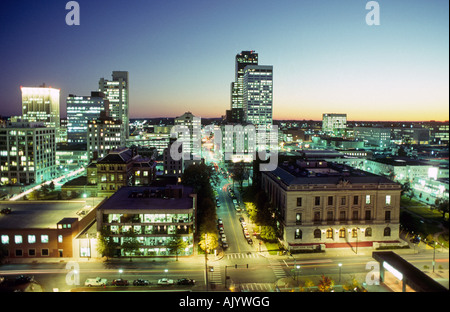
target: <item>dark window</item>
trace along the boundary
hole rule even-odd
[[[365,213],[365,220],[371,220],[371,211],[370,210],[366,210]]]
[[[391,219],[391,211],[385,211],[385,221],[390,221]]]
[[[316,229],[314,232],[314,238],[321,238],[321,230],[320,229]]]
[[[328,196],[328,205],[333,205],[333,196]]]
[[[366,229],[365,232],[365,236],[367,237],[371,237],[372,235],[372,230],[370,227]]]
[[[358,205],[359,199],[359,197],[358,196],[354,196],[353,199],[353,203],[354,205]]]
[[[302,199],[303,198],[299,197],[297,199],[297,206],[300,207],[302,206]]]
[[[354,220],[358,220],[359,216],[358,215],[358,211],[356,210],[353,211],[352,219]]]
[[[391,229],[388,227],[387,226],[384,230],[384,236],[391,236]]]
[[[320,205],[320,197],[316,196],[315,199],[315,203],[316,207],[318,205]]]

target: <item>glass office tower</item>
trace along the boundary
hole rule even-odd
[[[109,101],[110,115],[114,120],[118,120],[122,121],[123,130],[123,134],[126,139],[130,138],[129,137],[129,76],[127,71],[112,71],[112,80],[108,80],[101,78],[99,82],[99,91],[105,94],[106,97]]]
[[[100,92],[91,92],[91,96],[78,96],[70,94],[67,98],[67,134],[69,143],[87,143],[88,122],[99,118],[101,111],[109,110],[109,101],[104,98],[104,94]]]

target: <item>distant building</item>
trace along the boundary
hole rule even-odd
[[[55,177],[56,171],[56,132],[54,127],[45,127],[43,123],[23,122],[13,122],[8,124],[5,128],[0,128],[0,156],[1,184],[23,185],[38,184],[51,180]]]
[[[127,71],[112,71],[112,80],[107,80],[103,78],[100,78],[99,83],[99,91],[103,93],[109,101],[109,105],[110,117],[116,120],[120,120],[122,123],[122,135],[126,140],[129,136],[129,75]]]
[[[56,89],[51,87],[46,87],[45,84],[39,87],[25,87],[21,86],[22,104],[22,118],[24,121],[35,122],[42,122],[45,126],[54,128],[56,133],[56,138],[57,142],[60,142],[60,89]]]
[[[328,163],[322,160],[312,161],[304,161],[298,160],[294,163],[282,163],[273,172],[262,172],[261,184],[263,189],[267,194],[277,217],[282,235],[282,243],[286,249],[292,252],[323,250],[330,248],[350,248],[355,252],[361,247],[399,246],[403,244],[399,236],[401,186],[389,179],[349,168],[343,165]]]
[[[358,126],[354,128],[354,133],[355,139],[360,140],[365,142],[365,147],[373,147],[379,149],[386,149],[391,147],[391,128],[375,127],[362,127]]]
[[[322,130],[325,134],[335,136],[340,136],[344,135],[347,127],[347,114],[324,113],[323,115],[322,124]]]
[[[125,146],[126,142],[123,131],[123,126],[122,121],[113,119],[113,118],[106,116],[103,111],[100,118],[92,121],[88,121],[87,142],[87,154],[89,161],[98,159],[107,155],[109,151]]]
[[[109,101],[105,99],[105,95],[100,92],[91,92],[91,96],[77,96],[70,93],[66,100],[67,106],[67,134],[69,143],[87,143],[88,122],[98,119],[101,115],[101,111],[105,111],[109,110]]]
[[[175,126],[185,126],[188,132],[185,136],[185,133],[181,132],[178,135],[178,140],[183,143],[184,148],[183,153],[187,153],[192,156],[201,156],[201,118],[194,116],[191,112],[187,112],[182,115],[175,118],[174,123]]]
[[[170,249],[170,243],[179,238],[186,243],[186,247],[178,251],[178,255],[183,256],[193,255],[194,249],[194,236],[196,229],[196,221],[197,201],[192,189],[182,185],[168,185],[164,187],[123,187],[97,208],[97,231],[102,232],[105,228],[115,242],[121,246],[132,234],[142,246],[131,252],[127,252],[119,246],[116,251],[116,256],[166,256],[175,255],[176,251]]]

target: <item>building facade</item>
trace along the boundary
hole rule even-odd
[[[126,146],[126,140],[124,136],[122,121],[113,119],[113,118],[105,116],[102,111],[102,116],[98,119],[92,121],[88,121],[87,142],[87,154],[89,161],[101,158],[107,155],[109,151]]]
[[[121,245],[132,235],[140,243],[140,247],[132,251],[125,251],[119,246],[116,251],[116,256],[167,256],[177,254],[169,246],[174,239],[180,238],[185,244],[185,248],[178,251],[178,255],[185,256],[193,254],[197,203],[196,194],[192,194],[192,189],[181,185],[174,186],[168,185],[164,187],[123,187],[97,208],[97,231],[109,233],[115,242]]]
[[[91,96],[78,96],[70,94],[69,95],[66,100],[67,106],[67,134],[69,143],[87,143],[87,134],[88,122],[100,118],[101,112],[109,109],[109,101],[104,98],[104,94],[100,92],[91,92]]]
[[[392,245],[397,246],[402,244],[399,238],[399,229],[401,186],[385,178],[373,175],[341,165],[337,165],[321,161],[306,162],[298,161],[294,164],[285,163],[272,172],[262,172],[262,187],[268,195],[275,210],[282,234],[282,241],[286,249],[293,252],[307,250],[323,250],[329,248],[350,248],[355,251],[360,247],[376,247],[386,245]]]
[[[23,185],[38,184],[53,179],[56,173],[56,132],[54,127],[45,127],[42,123],[22,122],[9,123],[5,128],[0,128],[0,156],[1,184]]]
[[[127,71],[112,71],[112,80],[107,80],[102,77],[99,81],[99,91],[105,95],[109,102],[109,106],[110,116],[115,120],[120,120],[122,123],[122,130],[124,138],[127,139],[129,136],[129,75]]]
[[[325,134],[335,136],[340,136],[344,135],[347,127],[347,114],[324,113],[323,115],[322,124],[322,130]]]

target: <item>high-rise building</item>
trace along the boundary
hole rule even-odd
[[[185,126],[189,133],[188,135],[182,132],[178,135],[178,139],[182,142],[184,146],[183,149],[183,153],[188,153],[193,156],[197,155],[198,157],[201,153],[201,118],[194,116],[191,112],[187,112],[182,115],[175,118],[174,123],[175,126]]]
[[[43,123],[21,122],[12,122],[0,129],[0,167],[1,183],[14,185],[21,184],[25,185],[34,184],[39,184],[52,179],[56,172],[56,133],[54,127],[46,127]]]
[[[273,86],[273,66],[247,65],[245,68],[243,80],[243,105],[245,121],[254,125],[263,127],[267,129],[272,125]]]
[[[347,114],[346,114],[323,113],[322,126],[322,131],[326,134],[332,135],[339,136],[344,134],[347,127]]]
[[[107,116],[105,112],[101,112],[101,117],[92,121],[88,121],[87,144],[87,151],[88,161],[97,160],[95,159],[101,158],[107,155],[109,151],[125,146],[126,142],[123,131],[123,125],[121,120],[116,120]]]
[[[44,83],[41,87],[21,87],[22,103],[22,118],[24,121],[35,122],[41,122],[46,126],[55,128],[57,142],[61,141],[59,140],[60,123],[60,89],[50,87],[46,87]]]
[[[110,115],[114,120],[118,120],[122,121],[123,134],[126,139],[129,138],[129,76],[127,71],[112,71],[112,80],[107,80],[103,78],[100,78],[99,83],[99,91],[105,94],[105,96],[109,101]]]
[[[231,117],[233,122],[243,123],[244,119],[244,112],[243,108],[244,102],[243,95],[244,85],[243,87],[244,74],[244,70],[247,65],[258,65],[258,54],[253,51],[242,51],[241,53],[236,55],[235,68],[235,81],[231,83]]]
[[[91,96],[78,96],[70,94],[67,98],[67,134],[69,143],[87,143],[87,134],[88,122],[98,119],[100,116],[101,111],[109,110],[109,101],[104,98],[104,94],[100,92],[91,92]]]

